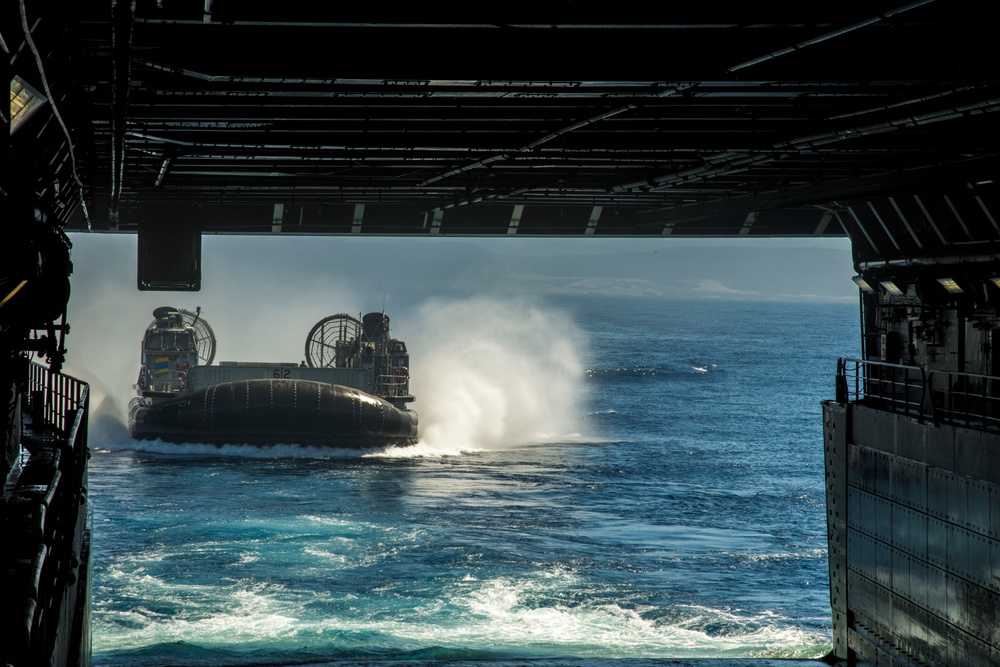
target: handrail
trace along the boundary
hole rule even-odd
[[[870,404],[895,413],[914,416],[920,421],[926,420],[936,424],[944,423],[986,430],[1000,430],[1000,377],[976,373],[936,370],[928,370],[915,366],[841,357],[838,361],[837,386],[837,401]]]
[[[47,480],[45,493],[36,497],[34,490],[25,491],[25,497],[38,503],[37,547],[24,543],[23,548],[34,550],[23,600],[18,601],[23,611],[17,624],[17,642],[8,647],[12,664],[48,664],[58,656],[54,652],[60,633],[73,633],[64,643],[71,653],[67,657],[72,664],[89,664],[89,638],[85,637],[86,627],[75,622],[70,630],[63,627],[60,618],[80,618],[81,611],[89,602],[89,546],[82,545],[80,536],[89,531],[89,518],[81,519],[86,504],[89,406],[89,385],[36,363],[30,363],[28,372],[29,408],[31,412],[30,432],[23,435],[26,440],[34,440],[27,465],[34,465],[35,455],[39,454],[39,462],[33,474]],[[11,570],[7,577],[24,576]]]
[[[153,374],[145,374],[145,385],[136,385],[144,391],[152,391],[170,393],[183,391],[186,388],[188,376],[186,370],[171,369],[164,371],[159,371]]]
[[[70,376],[52,372],[48,367],[32,362],[29,366],[29,394],[33,399],[37,397],[42,400],[35,406],[36,412],[35,417],[40,419],[43,423],[53,427],[63,434],[68,436],[68,431],[76,417],[76,413],[85,403],[89,385]]]
[[[408,395],[409,391],[408,387],[410,379],[406,376],[396,375],[378,375],[375,381],[375,393],[381,396],[400,397],[404,397]]]

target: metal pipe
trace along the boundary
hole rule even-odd
[[[967,264],[979,264],[1000,261],[1000,252],[996,253],[982,253],[970,255],[954,255],[919,257],[863,262],[856,264],[856,270],[860,273],[865,271],[886,268],[924,266]]]
[[[819,135],[792,140],[786,143],[776,144],[775,149],[788,147],[798,149],[812,148],[855,138],[916,127],[923,125],[950,120],[972,113],[992,113],[1000,109],[1000,97],[975,103],[941,110],[924,114],[901,118],[867,126],[837,130]]]
[[[160,187],[162,184],[170,165],[172,159],[169,157],[164,157],[162,164],[155,182],[153,187]]]
[[[118,0],[112,3],[112,112],[111,116],[112,142],[111,157],[112,161],[109,215],[112,229],[117,228],[118,223],[119,205],[123,189],[126,134],[126,128],[128,120],[128,101],[131,84],[131,69],[132,41],[136,4],[135,0]]]
[[[876,23],[893,16],[930,3],[934,0],[918,0],[918,1],[867,19],[799,43],[737,65],[728,69],[729,73],[788,54],[806,47],[814,45]]]
[[[509,159],[512,154],[531,153],[540,146],[562,135],[637,108],[640,104],[630,103],[598,114],[556,130],[533,142],[509,152],[486,158],[425,180],[420,185],[425,186],[451,176],[456,175],[493,162]],[[674,85],[654,95],[657,99],[672,96],[693,87],[690,83],[685,85]]]
[[[56,97],[52,93],[45,72],[41,55],[32,37],[32,29],[29,27],[24,0],[20,0],[19,7],[22,29],[24,34],[25,42],[33,54],[40,78],[52,112],[64,134],[72,168],[72,175],[78,189],[79,202],[86,222],[88,231],[92,231],[92,225],[85,197],[85,187],[79,176],[73,141],[68,128],[58,108]],[[37,19],[34,26],[38,25]]]

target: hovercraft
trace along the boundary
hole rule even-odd
[[[305,359],[302,363],[230,362],[213,363],[217,339],[198,308],[194,312],[165,306],[156,309],[142,341],[142,363],[135,389],[138,394],[129,403],[128,426],[132,438],[180,443],[243,444],[261,445],[294,444],[344,448],[363,448],[416,443],[418,415],[407,407],[414,399],[409,390],[409,358],[404,341],[390,337],[389,318],[383,313],[370,313],[358,318],[342,313],[323,318],[310,331],[305,343]]]

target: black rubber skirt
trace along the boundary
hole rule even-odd
[[[351,448],[362,448],[393,444],[411,444],[417,440],[417,416],[415,412],[398,408],[384,400],[354,388],[307,380],[279,379],[256,379],[222,383],[152,405],[142,398],[133,399],[129,407],[129,432],[135,439],[159,439],[170,442],[200,442],[216,444],[296,444]]]

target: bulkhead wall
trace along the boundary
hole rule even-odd
[[[942,426],[856,403],[824,403],[825,454],[828,501],[828,526],[835,655],[840,658],[882,665],[988,666],[1000,664],[1000,435],[969,428]]]

